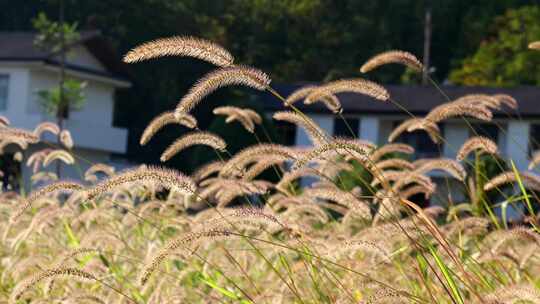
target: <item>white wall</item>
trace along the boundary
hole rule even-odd
[[[325,131],[326,135],[333,136],[334,124],[334,120],[333,116],[329,115],[319,114],[312,114],[308,115],[315,123]],[[296,139],[295,141],[297,146],[311,146],[312,144],[311,140],[310,140],[308,135],[303,128],[297,126],[296,131]]]
[[[125,153],[127,146],[127,130],[112,127],[113,116],[115,84],[99,81],[93,78],[86,79],[79,76],[78,80],[87,81],[87,86],[84,90],[86,101],[80,110],[71,112],[68,118],[65,122],[66,128],[70,129],[77,147],[112,152]],[[55,119],[44,114],[39,104],[39,98],[36,93],[40,90],[48,89],[58,84],[58,74],[56,70],[52,70],[39,64],[17,63],[1,63],[0,68],[0,73],[9,75],[9,82],[7,107],[5,111],[0,111],[0,115],[6,116],[11,121],[12,126],[31,130],[39,123],[45,121],[55,121]]]
[[[89,123],[93,125],[104,126],[112,126],[115,87],[111,85],[107,85],[100,83],[78,78],[74,78],[79,81],[84,81],[88,84],[84,89],[85,103],[80,110],[70,111],[69,119]],[[31,91],[30,98],[27,105],[27,112],[33,114],[41,114],[42,112],[39,103],[39,98],[36,93],[40,90],[48,89],[58,84],[58,74],[51,71],[45,71],[38,68],[30,70],[30,87]]]
[[[455,158],[459,150],[463,144],[469,137],[469,127],[463,122],[448,122],[444,124],[444,132],[443,136],[445,140],[444,144],[443,142],[444,157],[451,158]]]
[[[379,137],[380,129],[380,121],[379,117],[375,116],[361,116],[360,118],[359,135],[359,139],[365,140],[373,143],[377,145]]]
[[[78,111],[72,111],[65,123],[65,128],[70,130],[75,143],[74,154],[85,160],[79,160],[80,170],[78,166],[63,167],[63,177],[80,179],[80,174],[86,170],[91,164],[99,162],[110,163],[110,152],[125,153],[127,146],[127,129],[112,127],[114,100],[114,93],[117,88],[129,86],[129,83],[98,76],[68,70],[68,77],[88,82],[84,92],[86,99],[84,106]],[[0,111],[0,115],[4,115],[10,120],[13,127],[33,130],[38,123],[45,121],[55,121],[54,117],[49,117],[43,113],[38,101],[37,91],[51,88],[58,85],[59,73],[58,67],[50,66],[35,62],[0,62],[0,73],[9,75],[7,107],[5,111]],[[79,47],[70,59],[75,64],[101,71],[106,70],[85,48]],[[22,163],[21,168],[26,187],[30,185],[31,169]],[[25,159],[33,152],[44,147],[43,143],[30,147],[25,153]],[[48,141],[55,142],[55,138],[50,134],[44,138]],[[50,169],[54,171],[56,166],[52,165]]]
[[[506,141],[506,151],[505,155],[508,159],[512,159],[518,170],[526,170],[529,161],[528,156],[528,150],[530,131],[530,122],[514,120],[509,122],[508,123]]]
[[[67,62],[71,63],[76,65],[85,67],[100,71],[107,71],[104,65],[98,60],[84,47],[79,45],[73,48],[69,53],[67,57]]]

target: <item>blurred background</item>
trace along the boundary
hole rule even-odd
[[[277,87],[286,90],[302,83],[327,81],[340,78],[360,76],[359,67],[372,56],[385,50],[398,49],[408,51],[422,58],[432,78],[442,85],[509,88],[538,86],[540,82],[540,53],[528,52],[526,44],[540,38],[540,1],[512,0],[361,0],[137,0],[79,1],[75,0],[25,1],[0,0],[0,106],[4,103],[4,111],[9,114],[11,105],[21,102],[20,98],[32,99],[50,83],[57,81],[58,68],[67,68],[68,74],[85,80],[74,87],[84,92],[84,105],[63,114],[77,141],[91,158],[114,160],[120,163],[158,163],[161,152],[175,139],[187,130],[179,126],[169,126],[155,136],[149,145],[141,147],[138,143],[142,132],[150,120],[162,112],[172,110],[193,83],[213,68],[204,62],[181,58],[166,58],[127,66],[121,62],[122,55],[134,46],[152,39],[176,35],[192,35],[206,38],[221,44],[236,57],[236,62],[254,66],[268,73]],[[242,105],[264,113],[266,107],[278,107],[278,101],[249,91],[232,88],[218,90],[197,107],[194,113],[202,128],[219,134],[228,142],[231,153],[256,141],[239,126],[224,124],[223,118],[211,114],[212,108],[224,104]],[[383,67],[370,74],[368,78],[384,84],[415,87],[427,84],[427,79],[399,66]],[[260,138],[286,144],[299,143],[291,126],[276,123],[267,118]],[[193,149],[181,153],[168,163],[187,173],[213,156],[211,151]],[[47,31],[53,38],[56,25],[56,33],[64,32],[63,37],[70,49],[63,63],[53,43],[46,45]],[[14,97],[13,84],[18,76],[27,79],[27,83],[16,82],[26,91]],[[43,111],[30,103],[25,110],[32,112]],[[32,124],[22,115],[20,125]],[[56,76],[47,76],[44,67]],[[334,132],[343,126],[334,125]]]

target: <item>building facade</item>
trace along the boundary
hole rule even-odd
[[[78,165],[62,168],[63,177],[79,179],[86,168],[96,162],[114,164],[110,155],[126,153],[127,144],[127,130],[113,126],[114,101],[117,90],[128,88],[132,85],[127,78],[126,70],[106,39],[97,32],[86,32],[81,34],[80,42],[70,46],[66,60],[66,77],[86,82],[84,90],[85,101],[82,109],[68,112],[63,126],[70,131],[75,143],[73,154],[78,156]],[[37,49],[34,45],[34,33],[19,32],[0,33],[0,96],[0,114],[8,118],[12,127],[32,130],[38,124],[45,121],[56,122],[55,118],[44,113],[40,106],[37,92],[59,86],[60,64],[58,56],[52,55]],[[44,143],[33,146],[25,151],[26,157],[35,151],[53,144],[56,140],[50,133]],[[32,169],[22,164],[21,169],[25,184],[28,184]]]
[[[329,135],[351,137],[367,140],[380,146],[388,143],[388,137],[393,129],[403,121],[412,117],[423,117],[433,108],[450,100],[469,94],[508,94],[517,100],[518,106],[517,110],[507,109],[494,112],[494,118],[490,123],[467,118],[456,118],[447,120],[439,125],[444,141],[440,144],[433,143],[426,132],[420,131],[402,134],[395,142],[407,143],[416,149],[412,159],[445,157],[455,158],[458,150],[465,141],[472,136],[481,135],[489,138],[498,144],[500,156],[505,159],[511,159],[519,170],[526,171],[533,150],[540,150],[540,88],[534,87],[496,88],[442,86],[442,92],[431,86],[411,86],[391,85],[386,87],[391,95],[391,101],[383,102],[358,94],[342,94],[338,95],[343,108],[343,116],[347,123],[340,117],[331,113],[322,103],[307,106],[300,101],[294,105],[316,122]],[[432,177],[438,184],[439,197],[445,197],[445,202],[450,193],[457,202],[462,199],[463,188],[462,184],[447,178],[442,172],[431,172]],[[285,142],[291,145],[304,146],[311,145],[308,135],[300,128],[290,125],[279,123],[278,128]],[[283,107],[281,102],[268,94],[262,97],[268,116],[277,111],[290,110]],[[276,90],[284,97],[304,85],[275,85]]]

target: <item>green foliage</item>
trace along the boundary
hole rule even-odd
[[[80,35],[77,31],[77,22],[71,24],[67,23],[61,24],[57,22],[50,20],[44,12],[40,12],[36,18],[32,19],[32,25],[38,32],[34,42],[41,49],[54,53],[60,52],[62,47],[62,39],[64,39],[64,45],[69,45],[80,39]]]
[[[39,32],[35,38],[34,43],[40,48],[50,53],[61,55],[61,52],[66,52],[72,44],[76,43],[80,39],[80,35],[77,31],[77,23],[61,23],[50,20],[45,13],[40,12],[36,18],[32,19],[33,28]],[[59,85],[50,89],[37,91],[39,99],[40,105],[47,114],[54,116],[61,120],[66,116],[68,110],[78,110],[83,106],[85,99],[83,92],[86,83],[73,79],[62,80]]]
[[[493,28],[497,30],[489,37],[485,39],[474,54],[464,59],[461,67],[452,71],[449,79],[456,84],[475,86],[513,86],[523,84],[540,85],[540,53],[529,50],[527,47],[530,42],[540,39],[540,8],[536,6],[527,6],[521,8],[507,11],[504,15],[495,18]]]
[[[369,185],[373,178],[370,172],[366,169],[364,165],[355,160],[354,160],[349,163],[355,168],[351,171],[343,171],[337,176],[336,182],[340,187],[342,189],[349,191],[356,187],[362,188],[362,193],[369,195],[375,192],[375,189]]]
[[[78,110],[84,105],[85,97],[83,90],[86,86],[86,82],[82,82],[72,79],[67,79],[64,83],[62,94],[61,92],[60,86],[55,87],[48,90],[41,90],[37,92],[40,104],[46,113],[52,116],[56,116],[60,109],[64,109],[68,108],[71,110]]]

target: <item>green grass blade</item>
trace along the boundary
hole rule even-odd
[[[441,271],[443,275],[445,280],[450,288],[450,290],[452,293],[453,298],[460,304],[464,304],[464,303],[463,299],[455,282],[449,270],[444,263],[440,257],[437,253],[435,248],[431,245],[428,245],[431,255],[433,256],[438,267]]]

